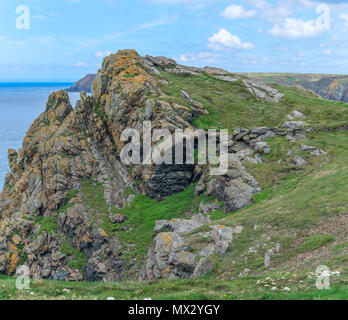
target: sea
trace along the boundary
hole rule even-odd
[[[53,91],[57,91],[71,87],[73,83],[68,82],[50,83],[8,83],[0,82],[0,189],[2,189],[5,177],[9,170],[7,155],[8,149],[18,149],[22,147],[22,142],[30,126],[33,122],[45,109],[48,97]],[[70,101],[74,108],[79,97],[79,93],[69,93]]]

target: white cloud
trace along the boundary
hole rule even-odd
[[[263,9],[270,6],[270,4],[265,0],[251,0],[253,1],[249,1],[247,2],[251,2],[251,3],[254,7],[259,9]]]
[[[309,38],[318,36],[322,34],[325,29],[322,25],[317,23],[313,20],[307,21],[297,20],[299,19],[286,18],[280,23],[275,25],[269,32],[273,36],[286,38],[291,39]]]
[[[208,52],[201,52],[197,53],[186,53],[173,58],[178,61],[183,63],[194,62],[199,61],[197,62],[212,63],[217,63],[217,61],[220,56],[219,54]]]
[[[237,36],[232,34],[228,31],[225,29],[220,29],[218,32],[208,39],[208,46],[216,50],[220,50],[224,48],[246,49],[254,49],[255,47],[252,43],[248,42],[242,42],[240,38]]]
[[[331,55],[332,53],[332,51],[328,49],[328,50],[323,51],[323,53],[327,55]]]
[[[103,51],[99,51],[95,53],[95,56],[98,57],[103,58],[110,55],[111,53],[112,55],[112,52],[107,50]]]
[[[227,19],[233,19],[250,18],[256,15],[256,10],[247,10],[243,8],[243,7],[239,5],[231,4],[230,6],[226,7],[224,11],[221,14],[221,16]]]
[[[88,65],[84,62],[82,62],[80,61],[73,66],[78,67],[85,67]]]
[[[347,26],[348,26],[348,14],[343,14],[343,13],[338,16],[344,21],[344,25]]]

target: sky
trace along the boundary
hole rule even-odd
[[[284,72],[307,73],[348,73],[348,1],[330,0],[320,2],[307,0],[143,0],[0,0],[0,81],[75,81],[89,73],[96,73],[101,66],[103,57],[120,49],[135,49],[142,55],[165,56],[173,58],[181,64],[203,67],[208,65],[224,68],[232,72]]]

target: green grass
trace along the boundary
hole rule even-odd
[[[122,258],[128,261],[133,261],[135,258],[138,265],[143,261],[148,250],[152,244],[155,236],[154,228],[156,220],[169,220],[175,218],[186,218],[185,214],[188,212],[198,212],[199,206],[201,201],[211,200],[214,198],[202,195],[198,197],[194,197],[194,191],[195,185],[190,185],[187,189],[180,193],[168,197],[164,200],[160,202],[145,196],[141,194],[137,194],[131,204],[120,210],[113,207],[106,202],[104,198],[104,185],[101,183],[97,183],[87,179],[83,179],[81,183],[82,185],[81,191],[86,204],[95,211],[94,221],[101,221],[99,227],[103,229],[110,237],[116,236],[128,250],[124,250]],[[110,214],[117,214],[124,215],[127,219],[123,224],[113,224],[110,220]],[[125,192],[129,194],[134,193],[130,189]],[[222,216],[220,212],[219,219]]]
[[[50,234],[51,234],[59,230],[59,227],[57,223],[57,219],[54,217],[44,217],[40,216],[35,218],[37,219],[35,220],[40,226],[40,230],[37,236],[41,234],[44,230],[45,231]]]
[[[311,236],[310,237],[306,239],[304,243],[300,245],[297,249],[297,252],[302,253],[308,251],[314,251],[323,246],[334,241],[335,237],[331,235],[322,235],[319,234]]]
[[[301,254],[312,260],[301,259],[302,263],[296,262],[296,268],[299,272],[323,264],[343,270],[347,262],[346,247],[347,237],[342,224],[348,212],[347,193],[348,195],[348,148],[348,132],[336,132],[330,133],[314,132],[308,135],[306,144],[316,146],[328,152],[327,156],[316,157],[304,154],[310,165],[300,170],[292,168],[287,158],[279,165],[277,161],[283,150],[294,149],[295,153],[299,153],[298,144],[289,144],[284,137],[278,137],[270,142],[275,154],[263,158],[265,163],[248,168],[264,188],[262,192],[254,196],[254,203],[241,211],[220,217],[213,224],[221,224],[234,227],[240,225],[244,228],[241,234],[234,234],[234,238],[226,257],[213,257],[216,266],[213,273],[213,277],[236,277],[246,268],[252,269],[252,274],[268,274],[269,270],[264,267],[264,257],[267,250],[280,244],[280,251],[272,257],[272,268],[282,268],[286,270],[292,267],[296,255]],[[188,235],[196,242],[201,241],[195,237],[198,232],[210,230],[208,225]],[[312,253],[319,248],[325,249],[325,257]],[[331,249],[333,241],[336,245]]]
[[[131,204],[127,207],[122,209],[119,213],[125,216],[128,219],[121,225],[128,228],[128,231],[119,232],[117,235],[122,242],[127,244],[132,247],[132,250],[127,254],[128,258],[136,258],[138,262],[141,262],[144,258],[155,237],[154,228],[156,220],[169,220],[175,218],[185,218],[185,213],[190,212],[197,212],[199,205],[202,200],[207,200],[203,195],[197,198],[194,195],[194,185],[191,185],[183,192],[167,197],[164,201],[158,202],[143,195],[137,195]]]
[[[348,241],[343,241],[345,242],[340,243],[332,248],[332,251],[336,254],[342,253],[348,246]]]
[[[192,98],[202,103],[210,113],[209,115],[204,115],[193,121],[196,126],[204,129],[217,128],[228,129],[231,133],[234,128],[243,127],[249,128],[255,126],[266,126],[270,127],[281,126],[283,122],[288,120],[286,116],[295,109],[306,114],[308,123],[315,125],[335,126],[341,123],[347,123],[348,119],[348,105],[341,102],[332,101],[321,99],[314,95],[308,92],[289,87],[282,87],[275,85],[286,96],[278,103],[268,102],[254,97],[245,87],[241,80],[231,83],[217,79],[207,74],[197,76],[183,77],[178,75],[162,72],[161,77],[167,80],[170,85],[163,85],[162,89],[167,96],[167,102],[174,102],[189,106],[187,101],[182,98],[180,91],[183,89],[189,93]]]
[[[77,269],[81,271],[83,270],[83,267],[87,266],[87,258],[85,253],[77,250],[78,249],[74,248],[68,240],[66,240],[62,243],[61,248],[61,252],[69,256],[69,259],[68,266],[73,269]]]
[[[63,282],[57,281],[37,280],[31,281],[30,289],[22,291],[15,289],[15,278],[0,277],[0,299],[5,300],[23,299],[36,300],[105,300],[109,297],[113,297],[118,300],[142,300],[149,297],[155,300],[234,300],[238,299],[267,300],[309,300],[332,299],[342,300],[348,298],[348,285],[343,278],[332,278],[330,290],[318,290],[315,286],[315,279],[308,279],[306,275],[298,275],[282,273],[274,273],[271,280],[264,277],[250,277],[232,280],[220,280],[207,277],[200,279],[149,281],[124,281],[116,283]],[[271,290],[273,280],[277,288],[276,292]],[[283,291],[283,287],[291,287],[291,292]],[[62,290],[67,288],[71,292],[66,292]]]

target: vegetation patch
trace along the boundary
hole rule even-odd
[[[297,250],[298,253],[302,253],[308,251],[314,251],[323,246],[334,241],[335,237],[331,235],[322,235],[319,234],[311,236],[305,240],[305,242],[298,247]]]
[[[61,248],[61,252],[66,255],[69,256],[69,260],[68,265],[70,268],[75,269],[82,271],[83,267],[87,266],[87,258],[85,253],[77,250],[78,249],[74,248],[68,240],[67,240],[62,243]]]

